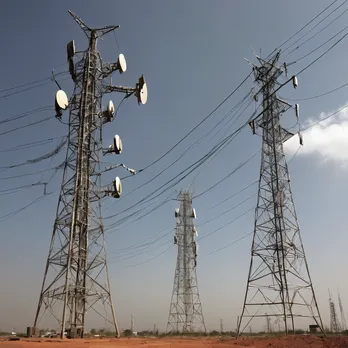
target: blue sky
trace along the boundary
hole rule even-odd
[[[132,168],[143,168],[169,149],[223,100],[249,73],[251,68],[244,58],[254,61],[253,50],[264,55],[269,53],[331,2],[322,0],[266,1],[157,1],[137,2],[93,1],[25,2],[14,0],[4,6],[0,14],[0,25],[4,37],[2,45],[0,90],[49,77],[53,67],[57,73],[66,71],[66,44],[73,38],[79,51],[87,47],[86,38],[67,12],[70,8],[92,26],[121,25],[116,33],[118,45],[112,34],[97,43],[104,61],[115,61],[121,52],[127,57],[128,71],[121,76],[115,73],[114,83],[133,86],[141,74],[145,74],[149,91],[148,104],[138,107],[135,98],[130,98],[120,109],[115,121],[104,129],[104,143],[109,146],[115,133],[122,137],[124,150],[121,156],[104,158],[108,162],[122,162]],[[324,322],[328,323],[328,286],[334,294],[339,286],[344,304],[348,304],[348,284],[344,277],[347,236],[346,232],[347,160],[347,114],[343,113],[304,133],[305,145],[289,165],[292,187],[308,261]],[[222,317],[226,329],[235,329],[236,317],[240,314],[250,259],[251,236],[230,247],[215,253],[211,253],[252,231],[254,197],[230,212],[208,223],[204,223],[256,193],[256,184],[217,208],[209,209],[257,179],[261,157],[257,156],[233,176],[193,202],[197,212],[197,226],[200,236],[213,232],[248,210],[246,215],[199,242],[198,280],[206,323],[209,329],[217,328]],[[141,253],[120,253],[119,249],[138,244],[156,234],[162,236],[175,226],[174,210],[178,204],[173,200],[137,222],[130,218],[121,229],[107,232],[107,246],[109,257],[112,292],[120,327],[127,328],[130,324],[130,314],[135,313],[137,330],[152,328],[154,323],[163,330],[167,322],[177,252],[174,247],[151,261],[146,261],[165,251],[171,244],[173,235],[169,234]],[[2,242],[0,246],[0,330],[22,330],[33,322],[52,230],[62,173],[58,172],[47,188],[50,194],[12,218],[1,221]],[[245,128],[229,146],[173,189],[160,196],[156,204],[161,203],[168,196],[175,198],[180,189],[192,186],[196,195],[217,182],[260,148],[260,139]],[[347,82],[346,72],[347,41],[343,41],[299,77],[299,88],[285,88],[278,94],[293,101],[327,92]],[[208,152],[228,129],[228,124],[214,138],[208,137],[155,180],[116,202],[106,198],[104,216],[114,214],[136,203]],[[166,157],[143,173],[123,181],[124,194],[148,181],[176,159],[191,145],[214,126],[255,84],[250,80],[205,123]],[[53,82],[43,86],[3,98],[1,93],[1,120],[41,107],[52,107],[56,86]],[[67,134],[67,128],[54,119],[0,136],[1,149]],[[344,88],[325,97],[300,102],[300,119],[305,126],[346,104],[348,99]],[[41,175],[2,179],[49,168],[50,160],[41,163],[0,171],[0,190],[36,183],[41,180]],[[0,195],[1,216],[21,208],[42,195],[42,185],[8,195]],[[282,56],[283,61],[291,62],[308,53],[346,26],[346,13],[340,19],[293,53]],[[58,144],[56,140],[47,145],[13,152],[0,152],[0,165],[6,166],[22,162],[50,152]],[[53,111],[46,111],[1,125],[0,133],[53,115]],[[298,72],[326,49],[328,45],[288,68],[291,74]],[[62,88],[71,96],[73,84],[67,74],[60,77]],[[255,108],[253,103],[230,130],[245,122]],[[120,169],[106,176],[104,182],[110,182],[115,175],[123,176],[127,173]],[[346,3],[326,22],[314,29],[314,33],[347,8]],[[104,98],[104,106],[111,97],[116,105],[122,96],[114,94]],[[292,125],[295,118],[290,110],[284,117],[286,123]],[[290,156],[298,147],[297,142],[286,145]],[[50,165],[61,163],[65,155],[63,150]],[[90,326],[103,326],[92,318]],[[46,173],[43,180],[47,180],[51,173]],[[104,223],[116,222],[117,217]]]

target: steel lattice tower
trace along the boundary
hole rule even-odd
[[[174,243],[178,245],[177,261],[174,280],[174,284],[167,327],[167,333],[175,334],[179,333],[202,332],[206,332],[202,309],[199,294],[196,271],[197,261],[197,245],[195,239],[197,233],[194,223],[195,215],[195,211],[192,207],[192,195],[188,192],[181,192],[179,196],[180,208],[175,210],[175,215],[177,219],[176,229],[174,237]]]
[[[283,149],[283,144],[294,135],[280,125],[280,116],[292,106],[276,97],[276,91],[286,84],[292,81],[296,89],[298,79],[294,76],[284,83],[278,83],[278,78],[286,68],[285,63],[282,67],[277,66],[280,54],[279,52],[266,61],[257,56],[259,65],[253,67],[255,79],[260,88],[254,99],[261,93],[263,100],[263,111],[249,123],[255,135],[257,127],[262,129],[262,153],[258,192],[257,206],[255,211],[254,232],[251,253],[251,259],[245,296],[241,317],[238,326],[238,334],[242,333],[254,318],[275,317],[280,320],[282,328],[286,333],[295,331],[295,323],[302,325],[304,320],[314,321],[323,331],[323,327],[310,275],[303,245],[291,190],[288,168]],[[298,105],[295,105],[296,114],[298,118]],[[302,138],[299,131],[300,142],[302,146]]]
[[[338,300],[341,316],[341,327],[342,331],[348,330],[347,329],[346,322],[344,312],[342,301],[339,292],[338,295]]]
[[[340,324],[339,322],[335,304],[332,299],[331,296],[330,291],[329,294],[329,300],[330,318],[330,331],[333,332],[340,332],[341,330]]]
[[[34,333],[42,315],[47,311],[60,324],[62,339],[66,330],[71,337],[84,337],[86,311],[99,314],[103,319],[103,324],[108,322],[114,327],[117,337],[119,333],[111,294],[104,236],[104,229],[101,211],[101,199],[110,193],[117,198],[121,193],[119,179],[114,181],[114,188],[102,188],[101,179],[102,170],[101,161],[104,152],[120,153],[123,144],[116,144],[103,152],[102,135],[102,126],[113,120],[114,108],[110,101],[107,111],[102,111],[102,97],[104,93],[115,91],[126,93],[126,97],[136,93],[140,102],[144,101],[142,94],[146,85],[142,76],[135,88],[108,85],[104,80],[116,70],[125,71],[126,67],[124,57],[116,63],[103,64],[99,53],[96,48],[98,38],[118,28],[118,26],[109,26],[98,29],[90,28],[76,15],[68,11],[87,36],[89,43],[88,50],[81,52],[75,52],[75,45],[73,41],[68,44],[69,70],[75,85],[73,95],[69,102],[69,128],[68,145],[60,194],[47,261],[34,324]],[[56,96],[56,105],[57,117],[61,117],[60,106]]]

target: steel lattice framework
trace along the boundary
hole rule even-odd
[[[197,245],[195,240],[196,230],[194,223],[195,212],[192,206],[192,195],[188,192],[181,192],[179,196],[180,208],[176,210],[175,214],[177,219],[176,230],[174,238],[174,243],[178,245],[177,261],[174,280],[174,284],[167,327],[167,333],[173,334],[177,333],[206,332],[202,309],[199,294],[196,269],[197,263]]]
[[[117,63],[103,64],[100,55],[96,49],[97,39],[119,26],[109,26],[98,29],[90,28],[79,18],[69,11],[72,16],[88,37],[89,45],[88,50],[78,53],[73,52],[74,57],[69,59],[69,69],[75,84],[73,95],[69,102],[69,131],[67,151],[61,188],[51,241],[34,326],[34,331],[46,310],[59,322],[62,338],[66,330],[73,337],[84,337],[86,312],[93,311],[103,318],[103,325],[107,321],[114,327],[117,337],[119,333],[111,295],[104,236],[104,229],[101,211],[101,200],[107,193],[112,193],[112,189],[103,189],[101,185],[101,159],[103,155],[102,126],[112,120],[111,114],[102,111],[102,95],[117,90],[126,93],[126,97],[137,92],[139,88],[116,87],[105,84],[105,78],[120,68]]]
[[[341,331],[341,326],[339,322],[335,304],[332,299],[330,294],[329,296],[329,300],[330,318],[330,331],[332,332],[336,332],[336,333]]]
[[[295,318],[298,326],[304,324],[303,318],[309,318],[310,323],[315,322],[323,331],[323,327],[310,275],[303,245],[291,190],[288,168],[283,149],[283,144],[294,135],[280,125],[280,116],[292,106],[277,98],[276,91],[277,79],[283,72],[283,68],[277,67],[279,52],[268,61],[266,61],[257,56],[260,66],[254,66],[255,81],[261,86],[258,93],[263,95],[263,112],[249,123],[255,134],[257,128],[262,128],[262,154],[257,203],[255,214],[254,233],[251,251],[251,258],[246,291],[241,317],[238,324],[238,334],[244,331],[253,319],[263,317],[275,317],[285,333],[295,330]],[[292,80],[296,88],[298,79],[294,77],[287,81],[284,85]],[[299,132],[301,145],[302,138]]]

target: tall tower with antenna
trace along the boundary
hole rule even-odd
[[[138,102],[144,104],[147,99],[147,88],[143,75],[134,88],[109,85],[106,80],[114,71],[125,72],[127,67],[125,57],[120,53],[117,63],[103,63],[97,48],[97,39],[115,30],[118,26],[108,26],[101,28],[91,28],[73,13],[68,11],[86,35],[89,43],[87,51],[75,51],[75,44],[72,40],[67,46],[67,55],[70,73],[75,85],[73,94],[70,100],[58,84],[59,90],[56,95],[55,106],[58,120],[62,117],[62,110],[69,108],[69,131],[67,151],[62,182],[50,245],[33,330],[44,320],[47,327],[54,320],[60,325],[62,339],[66,332],[71,337],[83,337],[85,329],[86,313],[93,313],[103,319],[103,324],[110,323],[119,337],[119,331],[111,294],[104,235],[104,229],[101,211],[102,198],[110,195],[118,199],[122,193],[122,186],[118,176],[110,186],[102,187],[101,174],[107,170],[102,168],[101,159],[104,153],[119,154],[122,150],[122,142],[117,134],[109,148],[103,150],[102,137],[102,127],[114,119],[114,106],[111,100],[106,109],[102,110],[102,98],[104,94],[115,91],[124,93],[126,98],[134,94],[138,97]]]
[[[192,206],[192,196],[190,192],[181,192],[179,196],[180,208],[175,210],[175,216],[177,220],[174,238],[174,242],[178,247],[177,261],[176,266],[173,291],[171,300],[169,316],[167,327],[167,332],[172,334],[177,333],[206,332],[202,309],[199,294],[196,269],[197,263],[197,254],[198,248],[195,239],[197,232],[194,223],[196,216],[195,210]]]
[[[335,303],[333,301],[329,290],[329,300],[330,318],[330,331],[333,332],[339,332],[341,331],[340,324],[338,319],[338,315],[337,315]]]
[[[280,125],[280,116],[293,106],[277,98],[276,92],[291,81],[295,89],[298,83],[295,75],[282,84],[276,80],[287,70],[285,64],[280,66],[279,61],[280,53],[278,52],[267,61],[257,56],[258,64],[253,66],[255,80],[261,88],[255,95],[255,101],[261,94],[263,110],[250,122],[250,126],[254,134],[260,129],[262,130],[262,155],[259,181],[257,205],[255,213],[254,232],[251,253],[251,259],[245,296],[240,320],[238,324],[238,334],[242,333],[252,320],[264,317],[274,317],[281,320],[281,325],[286,334],[295,331],[295,325],[303,328],[306,322],[316,323],[323,331],[323,327],[309,271],[301,236],[291,189],[288,168],[282,144],[295,135]],[[299,107],[296,103],[295,110],[298,125]],[[298,132],[301,146],[303,136]]]
[[[338,293],[338,300],[339,306],[341,317],[341,330],[343,331],[347,330],[346,322],[344,312],[342,301],[340,295],[339,291]]]

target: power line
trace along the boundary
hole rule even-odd
[[[327,15],[313,27],[303,35],[297,40],[293,43],[283,50],[283,54],[289,49],[303,38],[313,30],[319,25],[332,14],[346,3],[347,3],[348,0],[345,0],[344,2],[332,11]],[[329,25],[339,18],[341,15],[345,13],[344,11],[340,16],[332,21]],[[326,28],[325,26],[324,30]],[[320,33],[320,32],[321,31],[317,32]]]
[[[253,232],[251,232],[241,237],[226,245],[209,253],[209,255],[214,254],[220,251],[230,247],[234,245],[240,241],[244,239],[253,234]]]
[[[200,166],[209,158],[214,154],[221,151],[226,145],[226,141],[231,135],[225,138],[221,143],[216,145],[210,152],[201,158],[183,171],[167,182],[159,188],[136,203],[117,214],[107,217],[108,218],[114,217],[122,213],[131,209],[140,204],[146,203],[154,199],[165,192],[165,191],[179,183],[181,181],[196,169]],[[299,75],[302,73],[318,61],[339,43],[348,35],[347,33],[337,41],[329,48],[323,53],[313,61],[303,68],[297,75]],[[154,197],[150,198],[148,197],[151,196],[167,185],[185,172],[193,167],[189,172],[182,177],[175,183],[165,189]],[[271,98],[273,94],[274,94],[285,85],[293,79],[291,78],[279,86],[268,98]],[[233,135],[238,134],[245,126],[250,120],[250,118],[247,123],[242,126],[233,133]],[[264,109],[261,114],[266,111]]]
[[[56,117],[53,116],[49,116],[44,119],[27,124],[19,127],[17,127],[13,129],[8,130],[1,133],[0,132],[0,136],[3,135],[5,135],[16,131],[22,129],[30,127],[47,121],[52,119]]]
[[[216,233],[226,227],[233,223],[244,216],[250,212],[255,210],[255,206],[253,206],[253,207],[246,211],[241,214],[224,225],[204,235],[197,240],[201,240],[206,238],[211,235]]]
[[[0,169],[11,169],[23,166],[32,164],[36,164],[42,161],[47,159],[52,158],[60,152],[63,148],[67,141],[67,139],[63,139],[65,140],[61,140],[53,151],[50,151],[50,152],[35,158],[28,160],[24,162],[19,163],[7,166],[0,166]]]
[[[348,82],[334,89],[327,92],[309,97],[303,98],[299,98],[295,99],[283,98],[289,101],[304,101],[316,99],[330,94],[347,86],[348,86]]]
[[[199,227],[201,227],[215,220],[237,208],[243,204],[244,203],[248,201],[252,198],[256,196],[257,193],[254,193],[239,203],[235,205],[218,215],[210,219],[205,221],[200,225],[196,226]]]
[[[15,121],[19,119],[27,117],[40,112],[49,110],[53,110],[54,109],[50,106],[44,106],[46,107],[42,107],[35,109],[19,114],[16,115],[0,121],[0,124],[3,124]]]
[[[42,79],[33,81],[23,84],[8,88],[0,90],[0,93],[8,92],[9,91],[20,88],[34,85],[41,82],[49,80],[50,82],[52,79],[52,77],[47,77]],[[62,72],[57,74],[54,76],[58,76],[63,74],[67,74],[69,72]]]
[[[249,162],[257,155],[262,151],[259,150],[256,152],[246,160],[240,164],[235,168],[228,174],[216,183],[207,189],[193,197],[194,199],[198,198],[202,196],[216,187],[234,174],[239,170],[242,168]]]
[[[323,28],[319,31],[314,34],[309,38],[298,46],[297,47],[290,51],[288,55],[292,54],[294,52],[304,45],[312,39],[323,31],[333,23],[337,20],[344,14],[348,12],[348,9],[347,9],[343,12],[333,20],[330,22]]]
[[[110,216],[106,218],[114,217],[120,214],[133,208],[139,204],[145,203],[152,200],[165,192],[168,188],[164,190],[155,196],[149,199],[149,196],[151,196],[157,192],[169,183],[176,179],[177,177],[181,175],[189,169],[195,167],[181,178],[173,185],[170,186],[172,187],[177,184],[190,174],[194,170],[204,163],[208,158],[218,151],[220,152],[222,147],[226,146],[227,139],[228,139],[233,135],[237,134],[245,127],[252,117],[245,124],[240,127],[233,133],[229,136],[224,139],[221,143],[216,145],[209,153],[202,157],[197,161],[180,173],[153,192],[133,205],[125,209],[119,213]],[[318,61],[331,50],[346,37],[348,33],[347,33],[337,41],[329,48],[323,53],[313,61],[303,68],[297,75],[298,76]],[[274,94],[289,82],[293,79],[291,78],[282,84],[269,95],[268,98],[271,98],[273,94]],[[262,114],[265,110],[260,113]]]
[[[28,91],[33,89],[47,85],[52,83],[52,81],[49,81],[36,85],[23,89],[9,93],[0,96],[0,99],[2,99],[15,95]],[[64,81],[68,79],[70,77],[65,78],[58,81]]]
[[[279,49],[291,40],[298,34],[311,24],[314,21],[322,14],[337,2],[339,0],[335,0],[331,3],[318,14],[308,22],[296,32],[289,38],[277,47],[269,56],[274,52]]]
[[[233,140],[236,135],[238,135],[241,130],[244,129],[247,123],[240,127],[234,132],[228,136],[222,141],[218,144],[213,147],[213,149],[178,174],[173,178],[169,180],[164,184],[155,190],[150,194],[138,201],[138,202],[116,214],[111,215],[104,218],[105,219],[109,219],[117,216],[135,207],[140,204],[144,204],[149,202],[153,200],[162,194],[176,185],[184,179],[196,169],[203,164],[209,158],[215,154],[219,152]],[[184,176],[178,179],[175,183],[170,186],[166,188],[161,192],[155,196],[151,198],[149,198],[173,181],[185,173],[187,172]],[[192,169],[189,171],[187,170]]]
[[[124,268],[129,268],[136,267],[149,262],[155,259],[156,259],[166,253],[171,249],[173,248],[173,245],[169,247],[162,252],[153,257],[146,260],[142,262],[135,264],[127,266]]]
[[[0,149],[0,153],[12,152],[15,151],[32,148],[45,145],[52,142],[56,139],[61,139],[67,136],[65,134],[64,136],[60,136],[52,137],[47,139],[35,141],[23,144],[8,148],[2,149]]]
[[[18,175],[14,175],[6,177],[0,177],[0,181],[3,180],[9,180],[14,178],[25,177],[33,175],[35,175],[39,174],[53,170],[58,171],[56,170],[62,169],[62,165],[64,164],[62,164],[55,167],[50,168],[34,172],[20,174]]]
[[[304,131],[305,131],[314,126],[319,124],[324,121],[334,116],[339,113],[343,110],[347,108],[348,108],[348,104],[346,104],[346,105],[342,107],[336,111],[325,117],[312,124],[311,124],[305,128],[301,130]]]
[[[146,246],[150,245],[156,242],[165,236],[168,235],[174,231],[176,229],[170,228],[171,229],[166,228],[161,230],[155,234],[139,242],[139,243],[137,244],[133,244],[127,247],[116,249],[115,248],[115,252],[128,252],[126,251],[137,249]],[[154,238],[163,232],[166,231],[166,233],[160,237],[158,238]],[[148,241],[149,240],[154,240],[147,243],[144,243],[144,242]],[[138,244],[141,243],[142,243],[144,244]]]
[[[233,94],[244,84],[251,75],[253,73],[249,73],[247,77],[226,97],[220,104],[216,107],[201,121],[195,126],[182,138],[174,145],[167,151],[162,155],[151,163],[142,169],[142,170],[146,170],[147,169],[158,162],[166,156],[173,150],[183,141],[191,134],[202,124],[216,112]]]
[[[348,34],[347,32],[346,34],[337,41],[325,51],[313,61],[310,63],[297,73],[297,75],[299,75],[310,67],[318,61],[325,55],[329,52],[345,38]]]
[[[238,195],[240,193],[251,187],[257,183],[258,183],[258,180],[257,180],[243,188],[237,192],[232,194],[232,195],[220,202],[221,203],[216,204],[207,210],[209,211],[217,207],[231,199]]]
[[[0,223],[5,221],[10,218],[12,218],[28,208],[33,205],[37,203],[42,200],[45,196],[49,195],[51,193],[49,193],[45,195],[42,195],[34,200],[28,204],[18,209],[4,215],[0,216]]]
[[[322,44],[314,49],[312,51],[297,59],[292,63],[291,64],[297,63],[303,59],[307,57],[315,52],[319,49],[321,48],[336,37],[348,28],[348,26],[347,26],[327,40]],[[348,9],[347,10],[348,12]]]
[[[156,247],[149,250],[146,250],[146,247],[144,250],[138,251],[135,254],[122,257],[121,257],[117,259],[112,259],[111,263],[120,262],[124,261],[125,260],[131,259],[138,256],[139,255],[143,255],[143,254],[151,252],[158,249],[158,248],[168,244],[168,243],[172,242],[172,238],[171,240],[168,240],[163,243],[162,243]]]

